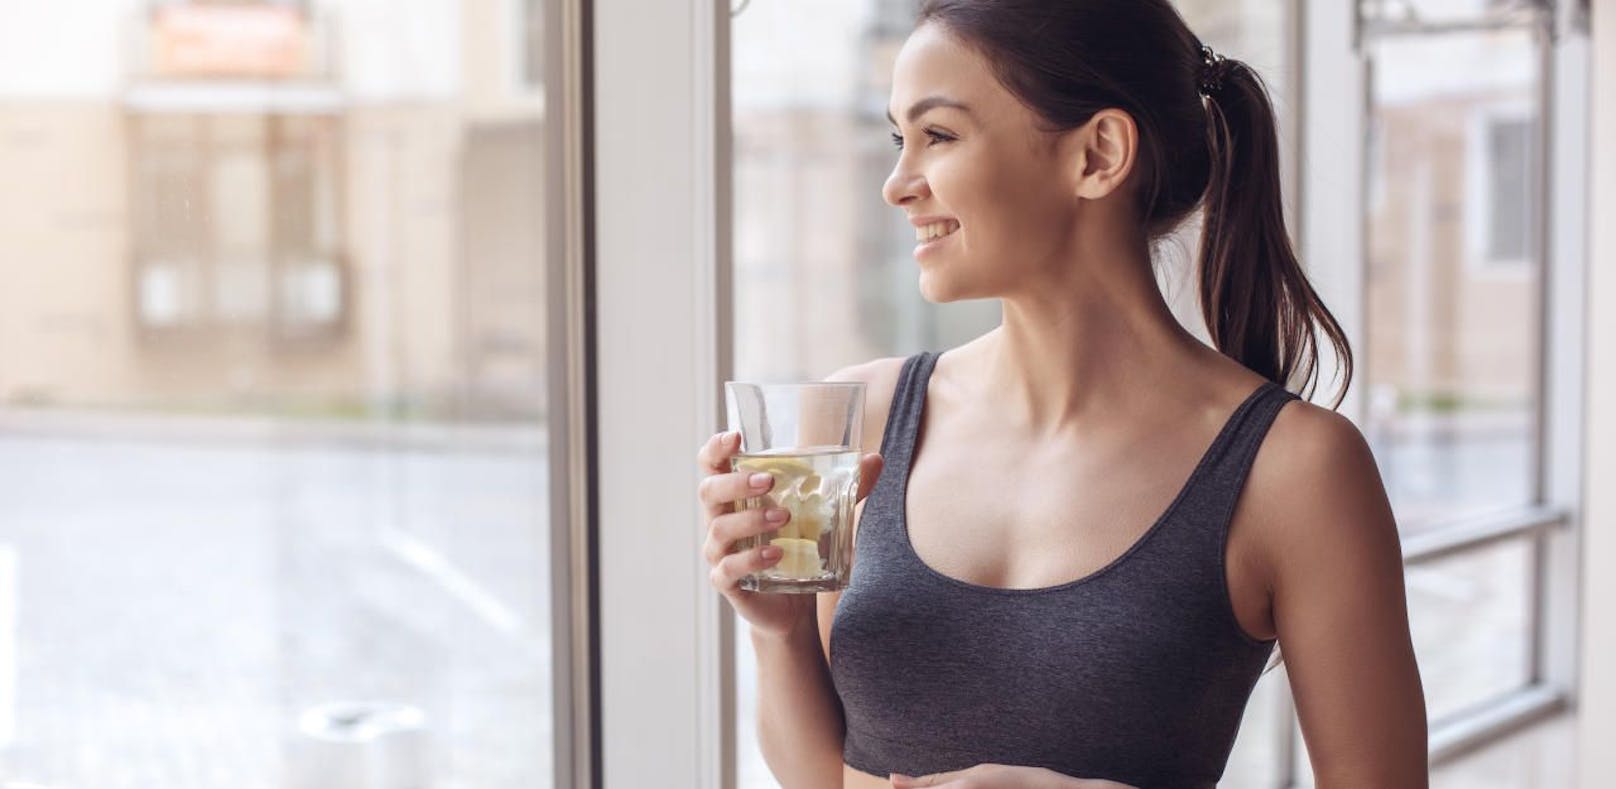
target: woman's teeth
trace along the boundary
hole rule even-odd
[[[959,224],[951,219],[939,222],[933,223],[916,228],[916,240],[923,242],[951,234],[959,228]]]

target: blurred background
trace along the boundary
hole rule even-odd
[[[554,596],[554,492],[565,480],[550,443],[567,412],[549,407],[558,372],[553,212],[565,183],[554,167],[556,5],[546,0],[55,0],[0,9],[0,789],[154,787],[500,789],[556,785],[557,610],[580,602]],[[1557,49],[1589,30],[1583,5],[1513,0],[1361,0],[1354,18],[1363,96],[1306,96],[1307,25],[1304,0],[1176,0],[1202,40],[1261,71],[1276,101],[1291,230],[1316,213],[1304,188],[1303,124],[1326,104],[1351,104],[1362,125],[1360,202],[1332,204],[1325,218],[1360,235],[1362,256],[1313,277],[1356,282],[1354,414],[1373,447],[1404,536],[1410,610],[1443,787],[1572,787],[1577,719],[1555,661],[1579,643],[1553,612],[1587,572],[1569,538],[1580,485],[1554,404],[1583,345],[1547,315],[1556,214],[1587,211],[1555,189],[1557,167],[1588,168],[1588,151],[1556,149]],[[911,228],[879,195],[894,158],[885,121],[892,61],[913,23],[916,0],[736,1],[729,23],[731,303],[734,378],[807,380],[871,358],[953,347],[997,325],[997,302],[929,305],[914,286]],[[1310,784],[1281,669],[1258,684],[1224,784],[1244,788]],[[756,677],[748,638],[731,639],[734,785],[775,787],[755,742]],[[1199,225],[1193,220],[1159,248],[1161,285],[1184,323],[1205,338],[1190,277]],[[599,128],[602,136],[657,135],[657,118],[631,129]]]
[[[344,0],[340,2],[169,2],[72,0],[0,6],[0,501],[0,786],[113,787],[534,787],[551,780],[551,711],[543,235],[543,93],[539,3],[501,0]]]

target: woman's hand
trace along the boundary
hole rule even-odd
[[[735,511],[735,502],[767,493],[775,483],[771,475],[764,474],[762,484],[753,486],[746,472],[730,472],[730,460],[739,448],[739,433],[729,432],[714,435],[700,450],[696,459],[705,476],[698,486],[698,497],[703,504],[708,531],[703,553],[710,567],[710,583],[729,600],[736,612],[760,633],[784,636],[799,626],[817,632],[816,595],[748,592],[739,588],[740,578],[779,562],[780,548],[773,546],[755,547],[744,552],[734,550],[739,539],[779,529],[791,515],[783,507]],[[879,454],[869,452],[860,459],[860,478],[855,502],[863,500],[873,486],[883,464]],[[771,509],[783,517],[775,523],[765,519]]]
[[[914,777],[894,773],[889,776],[894,789],[911,789],[915,787],[944,787],[948,789],[1135,789],[1124,784],[1105,780],[1073,778],[1048,769],[994,764],[980,764],[964,770]]]

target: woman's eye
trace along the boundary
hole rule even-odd
[[[932,142],[941,142],[953,139],[945,134],[932,130],[925,130],[925,133]],[[900,133],[892,133],[891,138],[895,146],[901,150],[903,147],[903,139]]]

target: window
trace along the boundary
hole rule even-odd
[[[0,371],[0,459],[10,490],[0,518],[0,777],[17,785],[210,787],[371,786],[381,770],[398,785],[522,789],[553,785],[554,741],[552,592],[551,503],[565,470],[551,466],[550,360],[547,209],[563,197],[546,173],[543,86],[512,79],[550,40],[511,34],[502,2],[423,0],[408,5],[358,0],[249,2],[125,2],[128,13],[86,13],[60,4],[0,5],[0,22],[13,63],[0,77]],[[525,9],[536,18],[551,6],[534,0]]]
[[[1473,116],[1474,129],[1467,135],[1466,239],[1468,244],[1466,260],[1476,272],[1502,272],[1529,275],[1535,252],[1534,198],[1539,188],[1533,179],[1535,173],[1534,118],[1527,108],[1490,107],[1478,110]]]
[[[216,114],[166,113],[145,110],[129,115],[131,172],[129,204],[134,207],[134,320],[146,338],[167,331],[207,332],[239,328],[255,330],[267,340],[334,339],[347,318],[349,273],[341,258],[342,196],[338,191],[342,130],[335,118],[222,110]],[[178,196],[167,203],[152,199],[158,195]]]
[[[1375,43],[1370,112],[1380,126],[1385,153],[1369,178],[1387,198],[1368,218],[1367,335],[1362,354],[1370,411],[1366,427],[1404,529],[1417,531],[1477,513],[1533,503],[1540,348],[1538,262],[1525,246],[1531,235],[1525,222],[1537,165],[1523,145],[1535,115],[1503,123],[1469,121],[1504,96],[1529,107],[1539,91],[1535,41],[1524,31],[1398,37]],[[1523,276],[1502,280],[1486,276],[1488,264],[1467,264],[1473,250],[1479,262],[1504,252],[1525,254]],[[1478,175],[1475,187],[1466,181],[1468,172]]]
[[[1363,337],[1358,341],[1366,396],[1360,425],[1375,452],[1403,536],[1411,624],[1431,721],[1433,759],[1439,763],[1448,755],[1563,703],[1566,675],[1557,656],[1566,650],[1565,585],[1576,583],[1560,534],[1569,480],[1553,478],[1565,437],[1574,434],[1574,415],[1554,412],[1546,398],[1570,372],[1559,344],[1574,336],[1548,306],[1571,294],[1547,290],[1571,257],[1550,257],[1541,242],[1549,233],[1543,128],[1548,123],[1552,13],[1547,4],[1419,1],[1398,6],[1370,4],[1360,7],[1368,80],[1362,121],[1374,129],[1373,148],[1364,152],[1368,204],[1363,220]],[[1574,222],[1574,203],[1555,223]]]

